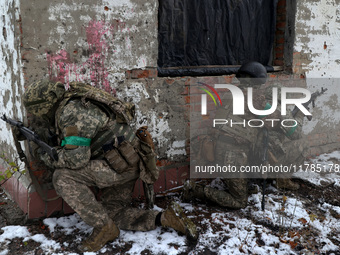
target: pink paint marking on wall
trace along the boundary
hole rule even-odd
[[[115,94],[116,90],[110,86],[110,83],[108,78],[109,74],[108,68],[106,67],[105,60],[110,48],[108,40],[113,39],[116,32],[122,32],[126,27],[126,23],[116,20],[112,24],[101,21],[92,20],[85,29],[89,55],[88,60],[80,64],[72,61],[70,55],[66,50],[61,50],[55,53],[50,53],[46,52],[50,79],[63,82],[68,88],[69,82],[74,81],[87,82],[94,86],[105,89],[108,92]]]

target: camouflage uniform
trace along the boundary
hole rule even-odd
[[[135,167],[121,174],[116,173],[104,160],[91,160],[91,148],[88,146],[65,145],[65,147],[58,149],[59,161],[52,161],[46,156],[42,159],[48,166],[56,169],[53,175],[53,183],[57,192],[80,216],[87,224],[96,227],[102,227],[108,220],[111,216],[119,228],[130,230],[139,230],[146,231],[155,228],[155,218],[158,212],[142,210],[131,208],[126,208],[131,202],[131,195],[136,181],[139,177],[139,168]],[[75,99],[68,102],[62,109],[58,109],[56,119],[57,126],[60,133],[60,141],[70,135],[70,131],[76,136],[92,139],[107,125],[109,119],[106,113],[93,103],[87,102],[85,106],[79,99]],[[102,203],[98,202],[94,194],[88,187],[95,186],[103,190]]]
[[[307,145],[306,141],[302,137],[302,128],[304,117],[303,113],[299,110],[293,118],[291,111],[287,110],[286,114],[283,118],[280,113],[279,109],[281,109],[280,102],[278,104],[276,112],[279,112],[279,116],[277,119],[292,119],[296,121],[297,125],[296,127],[288,127],[286,128],[281,125],[277,127],[272,129],[268,131],[269,138],[269,142],[268,147],[269,151],[273,154],[277,162],[270,161],[271,164],[279,164],[288,165],[293,164],[298,165],[302,164],[306,156],[307,152]],[[260,145],[262,138],[261,132],[258,137],[256,145],[254,147],[255,151],[259,151]],[[267,102],[271,102],[272,98],[272,94],[267,92],[269,89],[267,88],[265,93]],[[281,88],[281,85],[275,85],[273,86]],[[279,93],[279,100],[281,97]],[[293,122],[288,125],[294,124]]]
[[[212,138],[214,142],[214,161],[221,166],[236,166],[239,170],[240,166],[248,165],[248,155],[251,144],[251,141],[255,141],[255,133],[249,132],[245,137],[247,138],[242,137],[242,133],[238,133],[238,130],[231,128],[227,125],[221,125],[221,128],[216,128],[216,132]],[[222,180],[228,190],[220,190],[207,185],[203,187],[199,184],[194,187],[192,182],[187,183],[185,187],[183,196],[184,200],[189,200],[193,197],[209,200],[216,203],[221,206],[236,209],[244,208],[247,204],[248,193],[247,188],[247,179],[242,176],[238,176],[238,178],[223,178]],[[217,110],[215,117],[217,119],[228,119],[230,118],[235,119],[236,117],[232,115],[232,102],[233,102],[231,94],[226,94],[223,99],[223,106]],[[244,118],[245,119],[249,119],[253,117],[248,111]],[[204,155],[199,155],[198,158],[204,158]],[[242,132],[245,132],[242,126]]]
[[[40,158],[50,168],[55,169],[53,175],[53,183],[56,191],[80,216],[88,224],[94,227],[91,235],[77,248],[82,252],[97,251],[107,243],[117,238],[120,233],[119,229],[146,231],[154,229],[158,226],[168,227],[187,235],[188,238],[197,239],[198,235],[196,227],[191,220],[187,218],[178,204],[172,202],[166,210],[162,212],[132,208],[131,204],[132,194],[136,180],[140,177],[147,185],[151,185],[158,179],[158,171],[155,161],[155,155],[152,148],[152,139],[144,126],[137,131],[138,138],[126,122],[134,117],[134,106],[123,102],[100,90],[85,84],[77,83],[70,83],[70,89],[65,91],[63,84],[46,81],[32,83],[26,90],[24,96],[24,104],[27,110],[36,116],[45,118],[51,125],[54,119],[55,131],[58,138],[57,144],[58,160],[54,161],[46,154],[41,154]],[[97,201],[95,194],[90,190],[92,186],[101,189],[101,202]]]
[[[215,141],[214,161],[220,165],[229,166],[236,166],[237,169],[248,164],[252,164],[251,159],[249,154],[257,139],[258,133],[261,129],[244,127],[239,125],[231,127],[228,125],[222,125],[217,128],[216,133],[212,139]],[[184,193],[183,198],[186,200],[192,196],[209,200],[215,202],[221,206],[236,209],[243,208],[247,205],[248,195],[248,182],[246,176],[239,175],[235,178],[226,178],[222,179],[227,188],[227,191],[213,188],[209,186],[202,187],[188,183],[184,188]],[[250,62],[241,66],[237,74],[240,84],[240,88],[253,86],[253,101],[255,109],[265,109],[264,91],[259,89],[261,85],[265,83],[267,78],[267,73],[265,67],[259,63],[255,62]],[[244,120],[256,119],[259,117],[251,113],[247,106],[244,107],[246,113],[242,117],[236,116],[232,114],[233,109],[232,104],[234,100],[229,92],[223,100],[223,107],[218,109],[214,118],[217,119],[233,119],[234,122],[241,122]],[[276,118],[277,113],[273,113],[269,118]],[[247,97],[246,92],[243,88],[243,94]]]
[[[214,138],[215,142],[215,160],[220,165],[235,166],[239,169],[249,163],[249,152],[252,145],[256,138],[256,134],[253,129],[241,127],[240,131],[234,127],[230,127],[227,125],[221,125],[221,128],[216,133]],[[223,190],[219,190],[206,185],[204,189],[205,197],[221,206],[235,209],[246,208],[248,196],[248,191],[247,187],[248,181],[246,176],[239,175],[238,178],[223,178],[222,180],[227,187],[227,191]],[[227,94],[223,102],[225,102],[224,107],[217,110],[215,118],[228,119],[230,118],[236,120],[237,116],[232,116],[232,99],[231,94]],[[241,117],[247,120],[255,118],[253,117],[255,116],[246,109],[245,115]],[[243,132],[247,132],[246,136]],[[256,91],[253,92],[256,96]]]

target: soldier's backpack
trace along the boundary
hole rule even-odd
[[[64,100],[72,98],[80,98],[85,104],[87,100],[100,103],[102,106],[107,108],[108,113],[113,112],[116,116],[117,123],[128,124],[134,119],[135,115],[135,104],[128,102],[124,102],[116,97],[115,97],[103,90],[92,86],[91,85],[77,82],[70,82],[69,85],[69,89],[65,92],[63,96]]]
[[[113,165],[116,164],[120,164],[119,172],[125,171],[121,169],[124,165],[128,168],[136,163],[135,157],[137,156],[141,159],[140,170],[140,177],[142,181],[148,184],[152,184],[158,179],[159,171],[156,165],[153,143],[149,143],[140,138],[140,130],[145,130],[145,126],[137,131],[137,137],[134,130],[128,125],[135,118],[135,106],[133,103],[125,102],[100,89],[87,84],[76,82],[71,82],[69,85],[69,89],[63,93],[61,102],[56,113],[56,117],[69,100],[76,98],[81,100],[85,106],[89,102],[99,105],[103,109],[110,115],[111,119],[106,129],[102,130],[92,139],[91,146],[91,154],[93,159],[97,158],[102,152],[102,146],[113,137],[125,137],[125,139],[121,146],[116,146],[107,157],[107,161]],[[152,140],[151,136],[148,140]]]

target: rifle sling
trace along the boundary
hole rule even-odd
[[[47,196],[47,192],[44,192],[41,186],[33,172],[30,166],[26,156],[22,149],[20,142],[19,142],[15,136],[16,135],[13,135],[16,148],[20,158],[20,160],[24,162],[29,173],[32,183],[36,190],[39,195],[44,202],[47,202],[56,200],[60,198],[60,196],[58,196],[48,199]]]

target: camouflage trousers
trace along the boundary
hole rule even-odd
[[[306,140],[304,139],[297,139],[299,140],[288,141],[282,144],[283,151],[284,153],[277,155],[276,156],[279,163],[286,165],[293,164],[298,165],[303,164],[305,159],[308,154],[308,150],[309,146]]]
[[[305,139],[289,140],[285,140],[281,145],[275,135],[271,135],[270,138],[271,145],[268,150],[274,155],[276,162],[271,161],[269,156],[269,163],[273,165],[296,166],[303,165],[304,161],[308,154],[309,145]],[[292,173],[289,172],[285,173],[279,173],[277,177],[280,178],[291,178]]]
[[[103,227],[111,218],[120,229],[129,230],[148,231],[156,228],[155,223],[155,219],[158,212],[149,210],[138,209],[131,207],[132,194],[135,183],[139,176],[139,169],[131,170],[121,174],[118,174],[109,167],[105,161],[101,160],[91,160],[87,166],[79,170],[63,169],[56,169],[53,175],[53,184],[56,191],[66,202],[88,225],[95,227]],[[97,187],[102,190],[101,203],[97,200],[95,195],[89,187]]]
[[[238,209],[246,207],[247,203],[248,196],[247,185],[247,179],[234,178],[232,179],[223,179],[223,181],[227,187],[227,191],[223,190],[219,190],[206,185],[204,188],[204,194],[207,199],[214,202],[223,207],[226,207],[234,209]]]
[[[222,179],[224,183],[228,190],[220,190],[207,186],[204,187],[204,191],[205,197],[223,207],[226,207],[234,209],[238,209],[246,207],[248,197],[247,186],[248,180],[239,174],[234,175],[235,178],[224,178]],[[236,166],[239,170],[240,166],[246,165],[248,161],[247,155],[249,150],[249,144],[239,144],[235,139],[221,131],[216,139],[217,140],[215,148],[215,158],[216,162],[220,165],[231,166]]]

